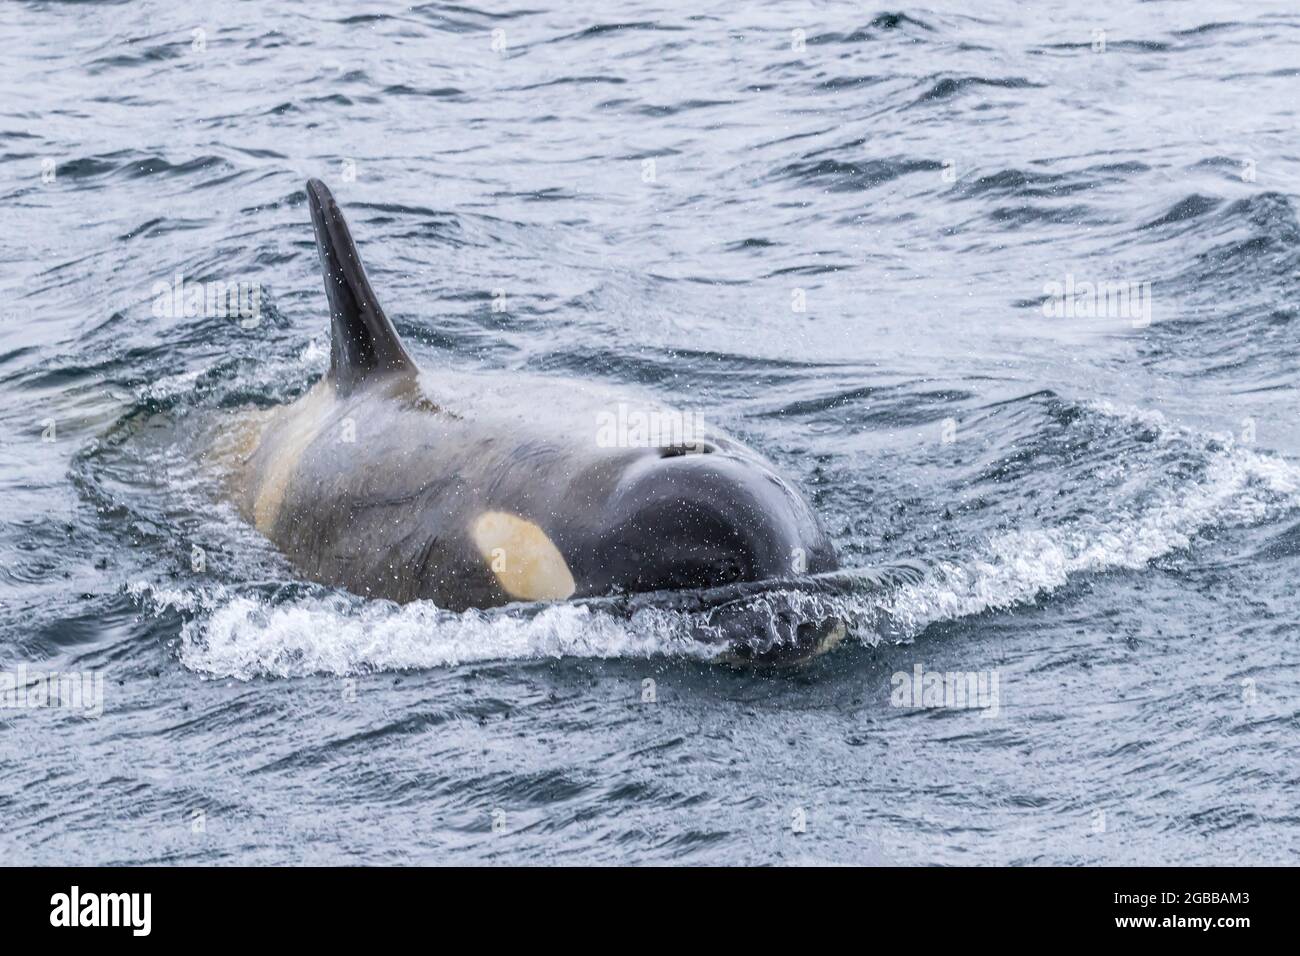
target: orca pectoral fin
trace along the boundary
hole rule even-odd
[[[417,368],[400,341],[395,329],[376,300],[345,219],[328,188],[318,178],[307,181],[306,191],[319,251],[331,316],[331,359],[329,375],[338,391],[345,395],[370,378],[391,373],[413,373]]]

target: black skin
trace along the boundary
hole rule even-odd
[[[276,410],[256,426],[248,448],[234,465],[233,497],[240,508],[307,577],[360,594],[403,602],[425,598],[451,610],[499,606],[518,599],[505,592],[469,531],[483,512],[509,512],[538,526],[560,552],[574,580],[573,600],[625,593],[706,588],[836,570],[838,564],[832,544],[805,498],[759,454],[721,433],[694,434],[688,447],[602,447],[597,419],[619,401],[583,383],[510,375],[474,376],[422,373],[415,368],[370,291],[346,225],[324,186],[313,181],[308,190],[326,274],[335,339],[330,372],[302,400]],[[782,660],[811,654],[839,622],[793,622],[769,657]],[[730,618],[738,647],[755,623],[739,608]]]

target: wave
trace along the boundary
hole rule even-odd
[[[78,158],[59,164],[56,171],[60,178],[77,180],[94,178],[118,172],[126,178],[140,178],[150,176],[183,176],[215,170],[228,172],[234,170],[232,164],[220,156],[210,154],[202,155],[173,163],[161,155],[133,150],[123,150],[112,153]]]
[[[929,23],[901,12],[882,12],[876,16],[864,27],[845,32],[834,32],[820,33],[808,38],[807,43],[811,45],[844,44],[856,44],[881,38],[896,31],[912,39],[920,39],[917,33],[937,33],[936,28]]]
[[[943,169],[943,163],[930,159],[876,159],[842,160],[830,158],[806,159],[786,165],[775,172],[775,178],[794,180],[811,185],[819,185],[833,192],[866,190],[914,173],[939,171]]]
[[[986,88],[1014,90],[1042,88],[1046,85],[1021,77],[985,77],[973,76],[947,76],[939,78],[919,97],[905,108],[910,108],[949,99],[967,91]]]
[[[1297,316],[1290,290],[1300,263],[1300,223],[1291,197],[1272,191],[1230,201],[1192,194],[1140,228],[1165,262],[1153,282],[1157,296],[1173,306],[1151,324],[1152,360],[1197,376],[1240,373],[1242,368],[1250,368],[1262,378],[1293,373],[1300,351],[1288,326]]]
[[[179,657],[184,665],[204,675],[242,679],[330,674],[339,676],[452,666],[476,662],[562,658],[638,658],[672,653],[707,661],[717,657],[722,649],[690,639],[689,615],[647,609],[626,620],[576,604],[553,605],[532,616],[488,611],[449,612],[423,600],[405,605],[369,601],[343,594],[301,597],[282,603],[220,587],[210,592],[158,589],[142,582],[132,585],[131,593],[157,611],[199,612],[181,627]]]
[[[1210,439],[1198,439],[1209,446],[1208,457],[1201,480],[1183,482],[1151,498],[1143,507],[1123,507],[1103,517],[1086,515],[1050,528],[1015,530],[991,536],[984,547],[968,560],[940,562],[922,583],[901,587],[882,608],[907,633],[917,633],[934,623],[1035,602],[1039,596],[1060,589],[1077,575],[1141,569],[1153,561],[1192,546],[1195,537],[1213,529],[1252,526],[1278,517],[1300,506],[1300,468],[1278,457]],[[1157,441],[1187,440],[1191,433],[1170,426],[1159,413],[1115,410],[1099,405],[1096,410],[1124,422],[1157,430]]]

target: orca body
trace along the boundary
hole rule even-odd
[[[278,547],[305,577],[365,596],[403,602],[424,599],[451,610],[494,607],[514,602],[563,601],[647,592],[704,589],[836,570],[838,564],[832,544],[805,497],[760,455],[727,435],[702,429],[682,441],[634,442],[617,427],[633,406],[639,415],[675,424],[688,420],[669,409],[628,399],[582,383],[510,374],[470,376],[418,370],[373,293],[340,210],[323,182],[310,180],[307,189],[331,313],[330,371],[299,400],[263,414],[233,466],[231,494],[241,514]],[[803,659],[832,645],[845,635],[840,620],[796,622],[757,658],[780,661]],[[711,638],[732,643],[743,657],[752,615],[739,612]]]

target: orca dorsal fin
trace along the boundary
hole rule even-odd
[[[331,357],[329,374],[339,394],[347,394],[367,381],[391,373],[415,373],[416,366],[402,344],[392,324],[378,303],[365,272],[348,226],[333,196],[323,182],[315,178],[308,180],[306,188],[331,313]]]

